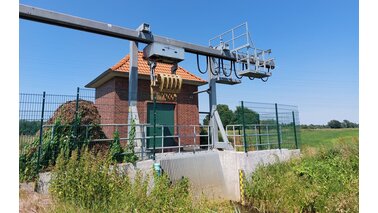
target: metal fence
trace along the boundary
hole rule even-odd
[[[77,143],[102,144],[110,144],[114,139],[114,132],[118,132],[120,141],[123,146],[129,142],[129,138],[128,131],[131,125],[127,123],[128,106],[122,100],[115,104],[115,99],[111,93],[99,94],[93,89],[87,89],[77,88],[75,95],[64,95],[48,94],[44,92],[41,94],[34,94],[20,93],[19,112],[19,120],[20,124],[19,135],[19,141],[20,151],[25,145],[33,142],[41,144],[45,141],[52,142],[57,135],[58,130],[64,128],[69,128],[74,129],[73,134],[71,139]],[[157,125],[155,137],[157,142],[155,148],[157,153],[171,152],[192,151],[210,149],[211,143],[209,136],[209,125],[197,125]],[[97,121],[98,125],[95,126],[85,121],[87,115],[82,115],[83,122],[77,125],[70,123],[65,123],[55,124],[60,114],[57,114],[58,108],[68,103],[72,106],[59,110],[64,113],[60,116],[67,116],[66,120],[75,120],[80,115],[79,111],[83,104],[83,101],[88,101],[94,105],[100,116]],[[143,147],[139,152],[141,160],[148,156],[152,149],[151,143],[153,132],[153,125],[146,123],[141,124],[136,124],[135,141],[139,147]],[[142,119],[146,120],[147,112],[138,110],[139,118],[146,116]],[[115,123],[115,111],[120,119]],[[118,90],[119,94],[127,91]]]
[[[147,123],[135,124],[135,137],[130,138],[127,131],[132,127],[127,122],[128,106],[123,102],[116,103],[111,93],[97,94],[94,89],[85,89],[77,88],[75,95],[41,94],[32,94],[20,93],[19,114],[20,127],[19,132],[19,140],[20,150],[27,144],[38,143],[40,148],[43,142],[52,143],[61,142],[68,139],[59,138],[59,129],[69,128],[72,134],[68,140],[77,143],[85,143],[95,146],[99,144],[109,144],[116,139],[114,133],[119,133],[119,140],[123,146],[133,140],[134,144],[141,148],[136,150],[140,160],[150,158],[152,153],[178,152],[207,150],[212,148],[212,142],[210,134],[212,126],[201,124],[207,113],[200,113],[200,125],[157,125],[155,137],[153,137],[153,125]],[[235,123],[225,127],[227,136],[236,151],[251,151],[256,150],[290,148],[288,149],[299,148],[300,140],[299,115],[298,108],[294,106],[278,104],[268,104],[242,101],[235,111],[237,118]],[[95,105],[93,114],[100,114],[95,125],[84,121],[91,114],[80,115],[79,111],[85,104],[85,100]],[[81,123],[56,123],[59,117],[71,117],[64,119],[71,120],[83,119]],[[60,110],[63,114],[57,115],[58,109],[65,103],[72,106]],[[123,119],[115,123],[114,108],[117,108],[117,115]],[[139,117],[146,116],[147,112],[139,112]],[[118,91],[122,93],[127,91]],[[95,97],[101,95],[101,98]]]
[[[233,145],[234,149],[240,151],[246,151],[270,149],[279,149],[283,148],[294,149],[298,149],[300,145],[300,127],[298,107],[290,105],[249,102],[248,102],[242,101],[238,107],[241,110],[237,110],[238,124],[230,125],[226,126],[226,132],[229,140]]]

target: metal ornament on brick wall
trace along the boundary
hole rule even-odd
[[[177,96],[181,91],[183,79],[178,75],[172,74],[162,74],[160,73],[156,75],[156,81],[151,83],[151,100],[153,97],[153,93],[156,93],[157,100],[164,101],[175,101],[177,98]]]

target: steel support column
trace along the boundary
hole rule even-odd
[[[128,102],[129,106],[128,113],[128,124],[131,124],[133,119],[136,125],[135,130],[135,134],[136,138],[142,138],[140,126],[137,124],[140,124],[137,105],[138,89],[138,43],[133,41],[130,41],[130,56],[129,75]],[[140,140],[136,140],[136,146],[135,151],[140,153],[141,149],[142,145],[142,141]],[[128,131],[128,135],[130,135],[131,128],[129,126]]]
[[[213,147],[216,148],[228,149],[232,149],[232,147],[230,147],[228,139],[221,120],[219,115],[217,111],[216,85],[216,80],[217,76],[211,73],[215,73],[215,63],[213,58],[210,58],[208,67],[209,73],[209,91],[210,91],[209,95],[210,115],[210,119],[209,123],[212,127],[212,133],[211,135],[213,143]],[[219,136],[218,138],[219,129],[223,140],[223,142],[219,142]]]
[[[215,117],[215,112],[217,107],[216,90],[216,76],[213,75],[212,72],[215,72],[215,65],[214,60],[213,58],[209,58],[208,71],[209,69],[209,104],[210,112],[209,123],[212,127],[211,132],[211,136],[214,148],[219,141],[218,134],[218,126]]]

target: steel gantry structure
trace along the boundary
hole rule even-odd
[[[137,107],[138,69],[137,65],[138,43],[144,43],[149,47],[147,55],[152,55],[158,58],[161,57],[173,64],[172,73],[174,73],[178,62],[183,60],[183,56],[177,56],[182,52],[197,54],[197,64],[198,62],[198,55],[206,56],[207,66],[206,70],[209,70],[209,87],[206,91],[209,95],[209,105],[211,132],[212,143],[214,148],[230,149],[230,146],[217,109],[216,83],[220,83],[233,84],[240,83],[240,81],[234,81],[221,76],[225,69],[223,66],[223,60],[230,61],[230,74],[225,76],[229,77],[234,69],[236,77],[240,79],[244,76],[250,78],[267,78],[271,75],[270,70],[275,68],[274,60],[265,58],[265,55],[270,53],[270,50],[265,51],[254,48],[252,54],[241,52],[242,48],[250,48],[248,29],[245,33],[239,36],[234,36],[234,30],[226,31],[232,33],[232,37],[231,41],[233,49],[230,50],[230,44],[222,40],[222,33],[220,36],[220,41],[219,45],[207,47],[152,34],[149,25],[144,23],[135,30],[113,25],[108,23],[99,22],[30,6],[19,4],[19,18],[32,21],[63,27],[113,37],[130,41],[129,95],[129,116],[128,118],[129,124],[132,119],[139,125],[139,121]],[[234,41],[243,36],[247,36],[248,43],[239,47],[234,47]],[[168,56],[151,46],[156,43],[164,48],[175,51],[171,51]],[[241,64],[243,68],[238,76],[235,63]],[[218,137],[219,130],[224,142],[219,142]],[[249,65],[254,65],[255,69],[251,70]],[[153,73],[153,66],[151,66],[151,77]],[[267,68],[268,72],[259,70]],[[141,144],[136,145],[141,146]]]

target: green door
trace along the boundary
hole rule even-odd
[[[156,142],[155,146],[157,147],[161,147],[162,145],[162,138],[161,140],[162,131],[164,131],[164,136],[169,136],[174,135],[174,109],[175,105],[173,104],[158,104],[157,102],[156,107],[156,122],[157,126],[156,131]],[[147,136],[153,136],[153,126],[152,128],[154,118],[153,109],[153,103],[148,103],[147,116],[147,123],[151,124],[151,128],[147,128]],[[171,146],[176,146],[174,138],[164,138],[164,147]],[[149,148],[153,148],[153,138],[151,138],[147,140],[147,147]],[[168,125],[163,128],[157,125]]]

